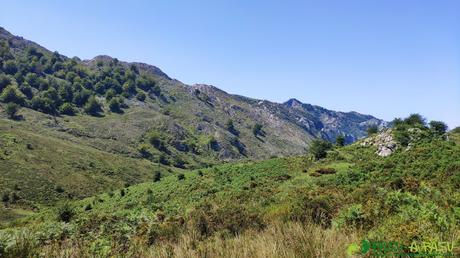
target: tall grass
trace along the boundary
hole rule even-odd
[[[173,257],[208,258],[226,258],[230,257],[239,258],[277,258],[284,257],[288,258],[301,257],[346,257],[346,248],[351,243],[359,243],[360,239],[357,232],[347,233],[310,224],[292,223],[294,222],[284,223],[278,222],[268,226],[264,231],[249,230],[238,236],[227,238],[220,236],[215,236],[205,240],[200,240],[199,234],[193,231],[189,231],[174,242],[161,242],[150,247],[143,240],[134,238],[130,240],[128,249],[121,253],[119,247],[111,246],[111,250],[102,255],[100,253],[96,254],[91,246],[73,242],[56,243],[43,248],[40,252],[40,256],[47,257],[65,257],[69,258],[78,257],[142,257],[169,258]]]
[[[141,257],[158,257],[162,258],[171,257],[208,257],[212,258],[227,257],[243,258],[298,257],[346,257],[346,248],[351,243],[358,243],[360,240],[357,233],[346,233],[337,231],[333,229],[325,229],[315,225],[309,224],[305,225],[298,223],[275,223],[270,225],[263,231],[255,231],[249,230],[240,235],[230,238],[224,238],[217,236],[201,242],[198,239],[198,235],[191,232],[182,236],[178,242],[174,243],[167,243],[147,248],[139,248],[131,255]]]

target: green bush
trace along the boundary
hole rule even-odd
[[[5,103],[10,102],[20,105],[24,105],[25,101],[25,97],[24,94],[22,94],[16,86],[10,85],[5,88],[0,96],[0,100]]]
[[[101,105],[94,96],[91,96],[88,100],[84,107],[84,111],[88,114],[93,115],[97,115],[102,111],[102,107]]]
[[[110,112],[111,111],[116,113],[120,113],[121,111],[121,107],[120,100],[118,98],[114,97],[115,98],[111,98],[108,105],[109,105]]]
[[[430,121],[429,125],[432,132],[436,135],[441,135],[447,132],[447,126],[444,122],[440,121]]]
[[[63,114],[72,116],[75,115],[76,111],[75,106],[74,108],[73,104],[66,102],[59,108],[60,113]]]
[[[366,216],[363,210],[362,204],[352,204],[352,205],[345,209],[341,210],[336,221],[336,226],[340,228],[345,227],[352,227],[361,228],[365,226],[366,220]]]
[[[314,156],[317,160],[321,159],[326,157],[327,153],[327,151],[331,149],[332,148],[332,144],[329,142],[322,140],[317,139],[317,140],[312,141],[311,145],[310,146],[310,151]]]
[[[7,103],[5,109],[6,115],[7,113],[8,118],[13,119],[15,119],[18,111],[19,110],[19,106],[15,103]]]
[[[153,182],[157,182],[161,180],[162,175],[160,171],[156,171],[154,175]]]
[[[75,210],[74,209],[70,204],[66,203],[65,204],[59,207],[57,212],[58,220],[67,223],[71,221],[75,214]]]
[[[336,141],[336,145],[339,146],[344,146],[345,144],[345,137],[343,135],[339,135],[338,137],[337,135]]]
[[[376,134],[378,131],[379,130],[377,125],[372,125],[368,127],[367,130],[367,134],[369,135]]]
[[[138,92],[136,96],[136,98],[140,101],[145,101],[146,97],[145,93],[142,92]]]
[[[295,221],[299,221],[303,223],[314,223],[323,227],[330,227],[331,223],[335,210],[334,205],[330,197],[324,196],[312,196],[306,195],[296,199],[292,204],[290,208],[289,215],[288,219]]]

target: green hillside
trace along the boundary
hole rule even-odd
[[[156,182],[143,183],[87,198],[62,204],[58,207],[45,210],[4,226],[0,236],[7,240],[6,256],[40,253],[45,256],[104,256],[126,253],[131,256],[152,257],[181,257],[185,255],[195,257],[263,257],[309,257],[314,256],[345,257],[347,246],[365,238],[374,241],[396,241],[406,244],[416,241],[453,241],[458,245],[460,213],[460,198],[458,190],[460,186],[460,147],[457,133],[451,133],[448,138],[420,124],[413,124],[407,119],[395,126],[390,132],[398,146],[388,157],[377,156],[378,145],[366,144],[377,141],[383,132],[351,145],[329,149],[325,158],[317,160],[311,155],[287,158],[276,158],[265,161],[234,163],[167,176]],[[401,141],[401,135],[408,136],[409,142]],[[272,250],[266,246],[278,246]]]

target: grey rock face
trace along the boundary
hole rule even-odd
[[[392,130],[390,129],[386,129],[377,134],[376,136],[370,137],[361,142],[361,146],[376,146],[377,148],[376,154],[380,156],[385,157],[390,155],[397,149],[397,145],[392,135]]]

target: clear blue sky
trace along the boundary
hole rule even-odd
[[[189,84],[198,83],[212,84],[231,93],[280,102],[294,97],[302,101],[341,111],[356,111],[373,115],[388,120],[418,112],[430,119],[444,120],[451,127],[460,125],[460,1],[383,0],[343,1],[220,1],[216,0],[202,1],[104,1],[29,1],[1,1],[0,24],[8,30],[66,55],[89,59],[100,54],[106,54],[128,61],[140,61],[158,66],[172,77]]]

